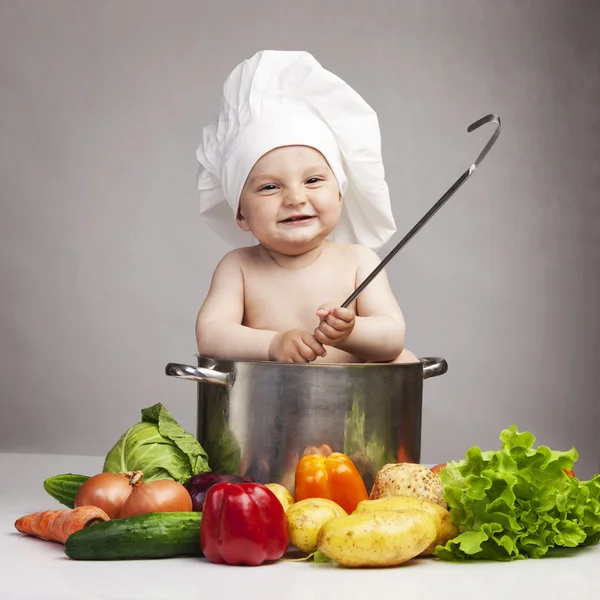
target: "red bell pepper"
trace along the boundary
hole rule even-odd
[[[237,565],[259,565],[266,561],[276,560],[284,554],[289,544],[289,534],[287,520],[282,505],[272,491],[259,483],[220,483],[211,487],[206,495],[202,513],[202,522],[200,536],[201,547],[205,557],[213,563]]]

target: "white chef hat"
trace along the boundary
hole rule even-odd
[[[325,69],[306,51],[261,51],[235,68],[225,82],[219,115],[215,121],[203,129],[203,139],[197,150],[199,164],[198,185],[200,196],[200,211],[207,222],[221,237],[235,246],[248,245],[252,239],[250,235],[240,230],[235,221],[241,192],[251,169],[259,158],[274,148],[293,145],[311,146],[321,152],[328,162],[337,181],[343,198],[340,221],[329,238],[342,243],[357,243],[376,249],[385,244],[396,231],[382,162],[380,132],[376,114],[360,95],[338,77]]]

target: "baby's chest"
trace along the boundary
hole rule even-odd
[[[327,302],[332,302],[340,305],[355,289],[355,272],[348,273],[343,271],[328,270],[322,273],[298,272],[284,272],[269,276],[258,274],[245,278],[244,285],[245,307],[244,322],[248,327],[281,331],[293,328],[301,327],[311,330],[317,325],[318,319],[315,314],[318,307]]]

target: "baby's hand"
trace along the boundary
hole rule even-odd
[[[326,356],[326,351],[322,344],[316,340],[314,335],[307,331],[300,329],[294,329],[277,334],[271,343],[269,350],[269,359],[281,362],[304,363],[313,361],[319,356]]]
[[[352,309],[338,307],[332,303],[327,303],[318,308],[316,315],[320,318],[320,325],[315,329],[314,334],[315,338],[324,345],[336,346],[343,342],[349,337],[353,330],[355,325],[355,313]]]

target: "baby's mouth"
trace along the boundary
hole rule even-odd
[[[304,223],[308,222],[314,218],[314,216],[306,215],[296,215],[283,220],[279,221],[280,223],[293,224],[298,223],[296,224]]]

